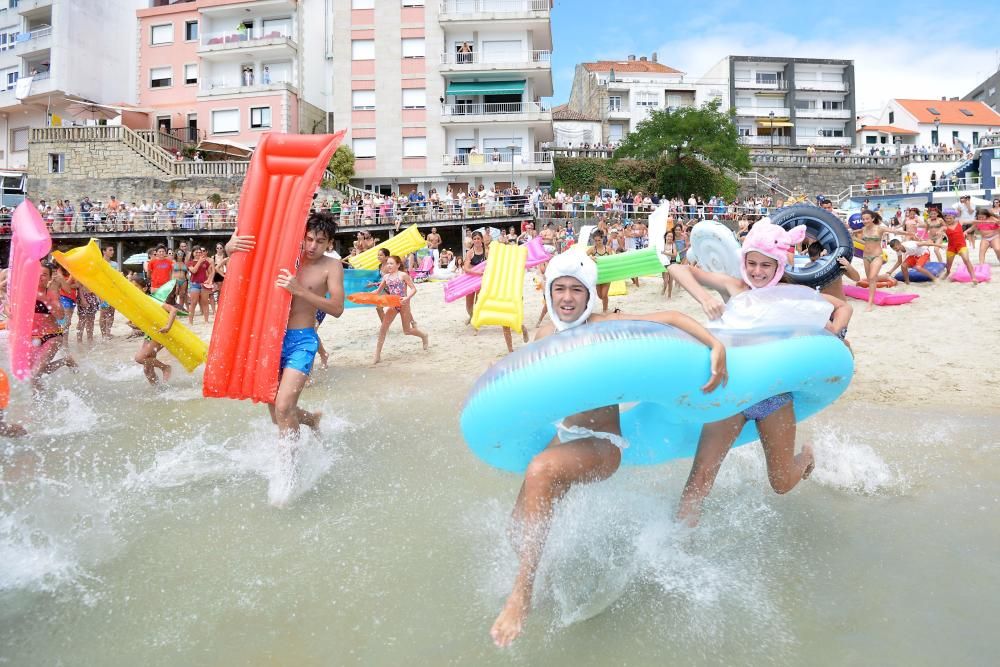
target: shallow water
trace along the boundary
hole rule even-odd
[[[671,520],[688,461],[647,469],[626,469],[610,481],[571,492],[556,517],[526,634],[507,652],[492,647],[487,632],[512,582],[515,563],[503,532],[520,480],[479,463],[462,445],[455,418],[469,383],[441,382],[394,369],[394,384],[374,386],[364,368],[339,367],[318,374],[302,405],[326,410],[322,436],[305,440],[292,476],[262,406],[200,398],[200,375],[180,375],[164,392],[148,388],[136,367],[103,352],[84,360],[81,375],[58,374],[44,402],[12,415],[38,425],[30,438],[0,446],[0,663],[21,665],[334,664],[831,664],[981,665],[995,661],[1000,542],[1000,416],[860,407],[842,402],[801,427],[818,450],[814,478],[784,498],[768,491],[759,446],[737,449],[726,463],[699,530],[681,530]]]

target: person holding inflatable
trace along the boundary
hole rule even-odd
[[[775,492],[783,494],[792,490],[800,480],[808,478],[815,464],[811,445],[803,445],[801,453],[795,454],[796,423],[792,395],[785,393],[768,398],[724,420],[707,424],[702,429],[694,461],[682,494],[677,517],[691,527],[696,526],[700,517],[702,502],[710,491],[723,461],[747,421],[755,420],[765,455],[770,485]],[[753,226],[745,239],[742,250],[741,280],[725,274],[709,272],[690,265],[672,265],[669,269],[673,278],[697,300],[711,321],[723,318],[726,306],[707,292],[706,287],[718,291],[726,302],[739,295],[755,290],[773,288],[781,281],[788,263],[788,252],[805,237],[805,227],[801,225],[787,231],[763,218]],[[845,301],[820,293],[821,297],[834,307],[825,328],[842,339],[846,345],[847,326],[853,310]],[[782,289],[807,289],[790,286]]]
[[[543,451],[534,457],[529,464],[513,512],[509,534],[519,560],[519,567],[512,591],[489,632],[498,647],[507,647],[521,634],[530,606],[535,576],[545,544],[554,506],[574,485],[601,481],[611,476],[619,468],[623,448],[628,446],[621,434],[619,405],[611,405],[568,416],[558,425],[558,433]],[[658,312],[645,315],[597,314],[597,267],[593,260],[581,253],[569,252],[555,256],[546,268],[545,297],[551,320],[537,330],[535,340],[600,321],[619,320],[642,320],[673,326],[689,334],[711,349],[711,374],[701,390],[707,393],[728,382],[725,347],[706,329],[686,315],[671,311]]]
[[[612,254],[610,250],[605,243],[605,234],[599,229],[594,229],[590,236],[590,240],[593,244],[587,251],[587,255],[592,258],[608,256]],[[603,313],[607,313],[609,308],[609,297],[610,283],[596,285],[597,297],[601,300]]]
[[[287,269],[282,269],[276,279],[275,286],[288,291],[292,296],[280,358],[278,388],[274,402],[268,405],[272,422],[277,424],[280,438],[298,439],[301,423],[317,431],[322,416],[322,412],[308,412],[298,407],[298,400],[308,380],[318,348],[319,338],[315,326],[317,309],[339,318],[344,310],[343,268],[341,262],[325,255],[336,230],[335,220],[330,213],[314,212],[308,218],[296,275]],[[238,236],[235,231],[226,246],[227,254],[252,251],[255,245],[253,236]]]
[[[162,372],[162,381],[167,382],[171,375],[171,366],[157,359],[157,353],[165,347],[146,334],[139,350],[134,357],[135,362],[143,367],[144,375],[150,385],[156,386],[160,381],[155,372],[156,368]],[[168,333],[173,325],[179,312],[177,302],[182,296],[183,285],[175,279],[173,285],[169,288],[169,292],[161,298],[158,294],[152,297],[161,303],[161,307],[168,313],[167,323],[158,331],[164,334]],[[143,276],[134,276],[129,280],[145,294],[149,294],[149,283]]]
[[[931,242],[920,242],[911,240],[905,241],[896,238],[889,241],[889,247],[897,253],[897,261],[888,272],[889,276],[893,274],[898,267],[903,267],[902,273],[905,284],[910,285],[909,269],[912,269],[928,278],[930,282],[937,283],[937,277],[924,267],[930,259],[930,252],[926,247],[939,247]]]
[[[404,261],[399,257],[394,255],[389,257],[385,263],[383,276],[375,293],[382,293],[400,297],[400,306],[387,308],[382,319],[373,363],[378,364],[381,360],[381,354],[388,331],[397,314],[399,313],[404,334],[419,337],[425,351],[428,347],[429,336],[416,328],[410,305],[410,301],[417,292],[416,286],[409,274],[401,270]]]
[[[859,236],[864,245],[862,258],[865,272],[865,276],[869,284],[869,297],[867,311],[873,311],[879,273],[884,262],[883,255],[882,241],[884,236],[889,233],[889,229],[883,225],[881,216],[876,212],[867,209],[862,211],[861,216],[862,227],[851,234]]]
[[[946,268],[943,278],[947,278],[950,275],[955,256],[960,256],[967,268],[973,288],[979,284],[967,249],[965,231],[955,211],[949,210],[944,212],[945,225],[943,230],[947,239]]]
[[[463,269],[466,273],[472,271],[474,267],[486,261],[488,254],[488,248],[485,244],[482,232],[477,230],[472,233],[471,238],[471,245],[465,253],[463,264]],[[471,293],[465,296],[465,303],[468,316],[466,324],[470,324],[473,316],[476,293]]]
[[[988,208],[980,208],[976,210],[975,225],[981,236],[979,247],[979,264],[985,264],[987,252],[990,248],[993,250],[999,262],[1000,260],[1000,215],[996,214]]]
[[[65,330],[59,325],[65,315],[59,286],[63,284],[57,276],[54,265],[42,261],[33,319],[32,334],[33,343],[32,382],[33,389],[38,393],[41,389],[40,377],[51,373],[62,367],[75,368],[79,365],[68,352],[58,361],[54,360],[56,355],[64,346],[68,346],[65,339]]]

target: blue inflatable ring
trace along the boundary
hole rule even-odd
[[[509,355],[476,380],[460,415],[460,428],[470,449],[488,464],[512,472],[523,472],[533,457],[547,446],[556,433],[555,424],[567,416],[603,406],[637,402],[621,414],[622,433],[630,446],[622,452],[624,464],[647,465],[693,456],[703,424],[724,419],[776,394],[792,392],[797,421],[803,420],[833,402],[846,390],[853,374],[853,359],[847,347],[835,336],[815,329],[716,333],[727,347],[728,386],[703,395],[700,388],[710,377],[710,349],[674,327],[643,321],[614,321],[579,327],[547,337]],[[735,445],[757,441],[756,422],[747,422]]]

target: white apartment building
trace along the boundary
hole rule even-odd
[[[355,153],[355,185],[384,192],[476,189],[480,184],[502,189],[512,181],[522,188],[550,182],[553,176],[551,155],[541,150],[541,145],[552,140],[552,114],[543,99],[552,96],[550,0],[400,0],[400,4],[371,0],[328,0],[331,35],[327,44],[330,129],[348,128],[348,141]],[[306,39],[313,26],[307,6]]]
[[[9,190],[7,180],[19,177],[27,168],[29,131],[34,127],[94,123],[103,115],[89,111],[76,103],[82,100],[107,104],[127,102],[135,98],[135,10],[149,4],[149,0],[102,0],[98,2],[82,2],[78,0],[1,0],[0,5],[0,120],[4,125],[0,137],[0,169],[4,170],[4,191]]]
[[[743,141],[753,148],[787,147],[847,148],[855,144],[854,128],[856,109],[854,94],[854,61],[799,58],[767,58],[752,56],[728,56],[711,68],[698,82],[698,104],[713,99],[720,100],[724,109],[735,109],[737,125]]]
[[[599,118],[602,124],[602,136],[595,139],[593,143],[614,143],[620,141],[646,119],[654,109],[677,108],[694,105],[696,101],[696,84],[684,80],[684,73],[659,62],[654,52],[651,57],[630,55],[626,60],[586,62],[577,65],[567,111],[585,118]]]

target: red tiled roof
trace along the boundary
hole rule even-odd
[[[602,61],[583,63],[583,65],[589,72],[607,72],[614,68],[616,73],[623,72],[667,73],[678,74],[683,74],[683,72],[657,62],[634,60],[628,60],[626,61]]]
[[[568,104],[562,104],[552,108],[552,116],[553,120],[579,121],[598,121],[601,119],[589,117],[585,114],[568,108]]]
[[[881,126],[883,125],[863,125],[859,131],[875,131],[897,135],[918,135],[919,132],[889,125]]]
[[[1000,127],[1000,115],[984,103],[979,101],[895,99],[896,102],[917,119],[918,123],[933,123],[938,117],[942,124],[959,125],[980,125]],[[935,114],[931,109],[940,112]],[[963,113],[963,110],[970,113]]]

